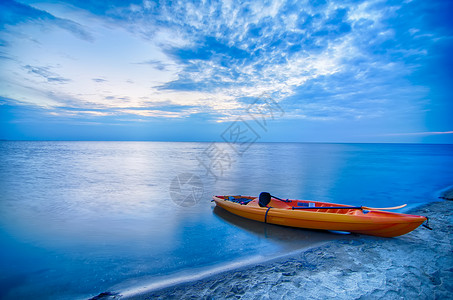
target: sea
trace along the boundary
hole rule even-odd
[[[453,145],[415,144],[333,144],[311,143],[249,143],[129,142],[0,141],[0,299],[88,299],[104,292],[122,292],[132,294],[140,288],[154,289],[213,274],[252,263],[257,263],[328,241],[354,237],[336,233],[289,228],[250,221],[233,215],[215,206],[211,201],[213,195],[259,195],[263,190],[281,198],[300,199],[377,207],[409,204],[400,213],[435,200],[437,191],[453,184]]]

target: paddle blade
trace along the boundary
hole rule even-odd
[[[394,210],[402,208],[406,206],[407,206],[407,204],[403,204],[403,205],[392,207],[381,208],[377,208],[362,206],[363,209],[372,210]]]
[[[265,207],[269,204],[271,200],[271,196],[270,193],[266,192],[261,192],[259,196],[259,206],[261,207]]]

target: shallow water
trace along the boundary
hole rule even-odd
[[[389,206],[407,203],[412,207],[433,200],[435,191],[453,183],[453,145],[372,144],[299,144],[269,143],[255,144],[242,153],[228,144],[141,142],[0,142],[0,247],[0,298],[68,299],[89,297],[134,279],[144,279],[241,261],[249,257],[263,257],[281,254],[337,237],[329,233],[294,229],[262,224],[235,217],[219,209],[214,209],[210,201],[213,194],[257,195],[263,190],[283,198],[307,199],[368,206]]]

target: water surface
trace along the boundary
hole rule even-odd
[[[338,237],[330,233],[286,228],[258,223],[235,217],[214,207],[210,201],[213,194],[257,195],[263,190],[284,198],[298,198],[368,206],[389,206],[407,203],[412,207],[434,200],[434,192],[453,183],[453,145],[372,144],[300,144],[269,143],[255,144],[239,155],[227,144],[146,142],[0,142],[0,247],[0,298],[69,299],[89,297],[132,280],[151,280],[155,277],[241,261],[251,257],[263,257],[276,255]],[[198,186],[189,185],[181,186],[181,194],[192,194],[197,196],[194,202],[182,207],[170,190],[171,183],[182,174],[190,174],[199,179]]]

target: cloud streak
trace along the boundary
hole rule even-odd
[[[14,1],[6,0],[0,2],[0,28],[4,28],[9,25],[11,26],[31,22],[43,26],[56,26],[66,30],[81,39],[88,41],[92,41],[93,39],[92,35],[81,25],[74,21],[62,18],[59,18],[45,11],[37,9],[31,6]]]
[[[453,134],[453,131],[446,131],[444,132],[423,132],[405,133],[398,133],[384,134],[381,136],[422,136],[441,135],[446,135]]]
[[[27,65],[23,67],[30,73],[44,78],[47,82],[52,83],[66,83],[70,81],[71,80],[63,77],[62,77],[55,73],[51,71],[49,67],[41,67]]]

